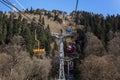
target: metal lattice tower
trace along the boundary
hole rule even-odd
[[[64,56],[63,43],[63,38],[64,38],[61,34],[60,39],[60,64],[59,75],[59,79],[57,80],[65,80],[64,67]]]
[[[63,43],[63,39],[68,36],[70,36],[70,34],[62,34],[62,30],[60,34],[58,33],[51,33],[51,35],[59,39],[60,41],[60,48],[59,53],[60,53],[59,57],[60,63],[59,72],[59,76],[58,80],[66,80],[64,70],[64,63],[65,59],[64,54]]]
[[[62,35],[62,30],[60,34],[58,33],[52,33],[51,35],[59,39],[60,43],[60,47],[59,54],[60,52],[59,56],[59,60],[60,62],[59,67],[60,65],[59,70],[59,76],[58,80],[67,80],[65,79],[64,66],[64,54],[63,43],[63,39],[67,36],[69,35],[66,34]]]

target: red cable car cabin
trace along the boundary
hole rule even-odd
[[[73,53],[75,50],[75,48],[71,45],[70,44],[67,48],[67,52],[69,53]]]

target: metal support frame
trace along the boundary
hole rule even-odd
[[[59,79],[57,80],[65,80],[64,67],[64,55],[63,42],[63,36],[61,34],[60,39],[60,64],[59,75]]]
[[[59,70],[59,76],[58,80],[66,80],[64,70],[64,60],[65,62],[64,57],[64,53],[63,44],[63,40],[66,36],[70,36],[67,34],[62,35],[62,29],[60,34],[59,35],[58,32],[56,36],[55,34],[57,33],[54,34],[51,35],[54,36],[59,39],[60,43],[60,47],[59,54],[60,52],[59,57],[60,64],[59,67],[60,65]]]

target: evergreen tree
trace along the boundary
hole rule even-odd
[[[53,57],[55,56],[55,52],[54,48],[53,48],[51,53]]]
[[[54,45],[54,50],[58,51],[58,46],[55,40]]]
[[[6,36],[6,42],[9,43],[11,38],[12,38],[13,34],[13,24],[14,26],[13,21],[13,16],[11,14],[10,17],[7,21],[8,25],[7,23],[7,36],[6,34],[7,38]]]
[[[18,20],[14,19],[13,22],[14,26],[13,24],[13,35],[18,35],[19,31],[19,26],[18,28],[19,24],[18,26],[19,23]]]
[[[3,31],[2,26],[2,15],[0,15],[0,44],[2,44],[3,38],[2,29]]]
[[[48,25],[46,29],[45,30],[46,40],[45,45],[46,47],[45,48],[48,53],[49,54],[50,54],[51,48],[50,44],[51,44],[52,41],[51,36],[49,25]]]
[[[7,20],[8,20],[6,15],[4,13],[2,16],[2,32],[3,36],[2,34],[3,38],[3,43],[6,43],[7,33],[7,22],[8,24]]]
[[[33,37],[32,37],[29,25],[28,25],[26,20],[24,18],[22,22],[22,27],[21,34],[25,40],[26,46],[26,50],[27,48],[28,52],[30,52],[31,57],[33,55],[32,51],[34,46],[33,47],[33,42],[36,42],[34,41],[33,41]]]
[[[39,22],[41,22],[41,14],[39,17]]]
[[[27,49],[31,54],[32,55],[33,46],[32,45],[32,38],[30,30],[27,26],[24,31],[24,38],[26,43],[26,47]]]
[[[44,26],[45,24],[44,17],[42,17],[42,22],[41,22]]]
[[[30,12],[32,15],[33,11],[33,8],[31,7]]]
[[[3,31],[2,29],[3,36],[3,40],[5,44],[6,42],[7,28],[6,23],[4,23],[3,26]]]
[[[17,32],[20,36],[22,28],[22,27],[21,23],[22,25],[22,17],[23,16],[19,15],[18,19],[17,22],[18,20],[17,29],[18,27],[18,32]]]

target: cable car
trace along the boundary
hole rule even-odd
[[[44,48],[40,49],[40,41],[37,39],[36,30],[35,28],[35,40],[36,40],[38,44],[38,48],[37,49],[33,49],[33,52],[36,54],[44,54],[46,52]]]
[[[71,45],[70,44],[67,48],[67,52],[73,52],[73,49]]]
[[[73,45],[69,45],[67,48],[67,52],[69,53],[73,53],[75,51],[75,47]]]
[[[45,49],[33,49],[33,52],[37,54],[38,54],[41,53],[39,54],[45,53]]]

